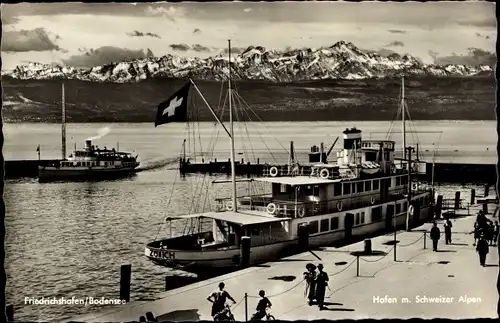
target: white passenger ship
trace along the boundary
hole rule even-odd
[[[118,151],[118,148],[109,150],[105,148],[101,149],[93,146],[91,140],[86,140],[86,145],[84,149],[80,150],[76,150],[76,145],[73,153],[66,158],[66,122],[65,99],[65,90],[64,83],[62,83],[62,159],[50,165],[38,167],[38,176],[39,182],[62,181],[97,180],[114,179],[122,177],[135,172],[135,170],[139,165],[137,158],[130,153]]]
[[[410,158],[395,163],[395,141],[362,140],[361,131],[354,128],[343,131],[343,150],[338,152],[336,163],[316,163],[312,172],[304,173],[311,166],[290,165],[286,167],[273,166],[265,169],[263,176],[251,179],[254,183],[266,183],[271,186],[271,193],[266,196],[249,194],[241,197],[236,197],[236,183],[234,167],[234,142],[231,130],[232,198],[218,200],[214,212],[168,217],[166,221],[185,219],[189,221],[209,219],[213,222],[211,230],[150,242],[145,248],[145,254],[152,262],[169,267],[182,267],[186,270],[196,272],[234,267],[239,264],[241,239],[244,235],[251,238],[250,265],[277,260],[284,251],[293,249],[298,246],[300,226],[308,225],[309,246],[322,246],[359,236],[364,236],[378,232],[391,231],[398,227],[410,228],[418,226],[430,218],[433,196],[432,189],[412,184],[411,178],[419,169]],[[231,81],[229,77],[229,108],[231,112]],[[230,114],[230,122],[232,130],[232,114]]]
[[[39,166],[39,181],[42,182],[62,180],[98,180],[119,178],[135,172],[135,170],[140,164],[137,160],[137,156],[134,156],[130,153],[117,151],[115,148],[111,149],[101,149],[92,145],[91,140],[86,140],[86,145],[84,149],[76,150],[65,159],[48,166]]]

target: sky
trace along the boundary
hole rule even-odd
[[[2,48],[3,70],[9,70],[28,62],[53,63],[85,68],[117,61],[154,56],[173,55],[207,57],[221,53],[227,46],[227,39],[231,39],[235,53],[251,45],[280,50],[309,47],[316,48],[330,46],[341,40],[352,43],[359,48],[387,53],[394,52],[416,56],[426,63],[474,63],[494,56],[497,36],[495,3],[478,1],[470,2],[347,2],[323,2],[289,2],[177,3],[103,4],[81,3],[11,4],[1,5],[2,23]]]

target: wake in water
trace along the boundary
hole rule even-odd
[[[175,164],[179,161],[177,157],[169,158],[162,157],[150,161],[146,161],[136,169],[137,172],[144,171],[146,171],[158,169]]]
[[[87,138],[86,140],[90,140],[92,141],[97,140],[102,138],[111,132],[111,127],[107,126],[102,128],[101,127],[98,131],[98,134],[96,136]]]

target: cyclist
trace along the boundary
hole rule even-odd
[[[213,304],[212,307],[211,316],[213,317],[220,312],[224,310],[226,302],[227,299],[231,300],[235,305],[236,301],[232,298],[228,292],[224,290],[225,285],[222,281],[219,285],[219,290],[214,292],[210,295],[206,299]]]
[[[258,303],[256,310],[257,312],[253,314],[251,320],[260,320],[265,317],[266,317],[267,313],[266,314],[266,309],[272,306],[271,302],[269,300],[265,295],[265,291],[260,289],[259,294],[261,298]]]

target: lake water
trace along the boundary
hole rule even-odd
[[[107,298],[114,299],[119,297],[120,265],[132,264],[131,300],[145,297],[164,290],[164,276],[178,273],[151,263],[143,256],[145,244],[158,236],[168,235],[167,228],[160,226],[166,216],[201,210],[210,203],[196,203],[206,190],[209,198],[230,196],[229,184],[217,184],[216,189],[209,183],[216,178],[198,174],[181,179],[176,168],[178,158],[182,151],[182,142],[186,138],[186,150],[192,159],[229,158],[229,141],[220,126],[209,123],[199,123],[188,128],[180,123],[155,127],[151,124],[67,124],[68,154],[72,151],[75,142],[81,149],[87,137],[105,135],[93,142],[101,147],[115,147],[118,141],[120,150],[133,151],[138,154],[144,171],[129,179],[92,183],[56,183],[40,184],[35,180],[15,180],[6,182],[4,196],[6,207],[5,267],[7,275],[6,301],[15,305],[15,319],[25,321],[50,321],[63,319],[94,310],[95,306],[65,305],[25,305],[24,297]],[[261,123],[235,124],[237,157],[250,161],[286,162],[290,140],[294,140],[299,160],[305,161],[310,147],[323,141],[327,150],[345,128],[355,126],[363,131],[364,138],[383,139],[391,126],[391,122],[277,122]],[[496,121],[427,121],[414,123],[406,129],[419,133],[407,135],[407,145],[416,145],[418,139],[421,158],[428,161],[483,163],[496,163]],[[60,126],[55,124],[4,124],[4,156],[6,160],[37,158],[36,147],[41,145],[41,158],[60,158]],[[482,195],[482,188],[475,186],[442,185],[436,189],[450,199],[456,190],[462,190],[462,197],[468,201],[470,188],[475,188]],[[175,223],[173,229],[177,234],[184,230],[185,223]],[[392,137],[400,148],[401,134],[395,133]],[[401,125],[396,123],[393,131],[400,131]],[[342,146],[341,138],[333,150]],[[218,140],[212,139],[218,131]]]

